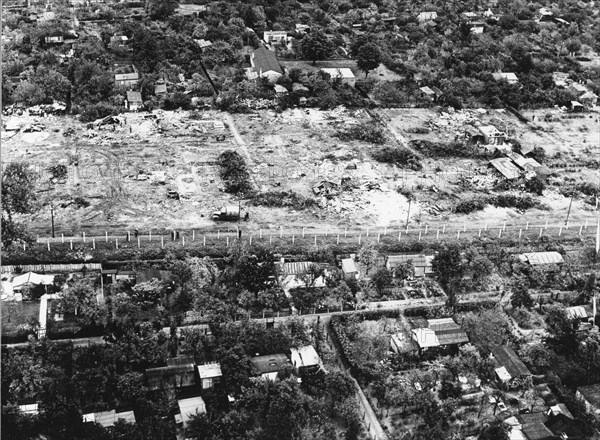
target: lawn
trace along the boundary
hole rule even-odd
[[[17,330],[19,326],[25,325],[32,319],[38,320],[40,304],[38,301],[26,301],[24,302],[8,301],[2,303],[1,309],[2,317],[2,332],[5,333]]]

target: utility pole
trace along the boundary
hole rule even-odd
[[[410,198],[408,199],[409,203],[407,215],[406,224],[406,229],[408,229],[409,220],[410,216],[410,210],[411,206],[412,198]]]
[[[51,223],[52,233],[52,237],[55,238],[55,233],[54,216],[54,209],[53,204],[52,202],[50,207],[51,213]]]
[[[565,225],[568,225],[568,222],[570,214],[572,204],[574,196],[574,192],[573,192],[571,197],[568,209],[567,217],[565,223]]]

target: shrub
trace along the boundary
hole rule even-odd
[[[411,140],[409,145],[429,157],[473,157],[475,154],[475,150],[473,146],[468,146],[463,142],[454,141],[452,142],[433,142],[426,140]]]
[[[298,210],[302,210],[316,205],[316,201],[312,198],[306,197],[293,192],[280,192],[271,191],[257,194],[251,202],[252,205],[256,206],[279,207],[287,207]]]
[[[103,118],[110,115],[118,115],[121,109],[117,107],[107,104],[101,103],[86,106],[81,110],[80,115],[80,121],[85,123],[90,122]]]
[[[377,125],[360,124],[344,130],[339,130],[336,134],[337,137],[345,141],[354,140],[358,140],[376,144],[383,144],[385,141],[385,134],[383,128]]]
[[[422,170],[422,165],[420,162],[418,157],[408,149],[397,147],[385,147],[373,152],[372,156],[376,161],[384,163],[389,163],[397,166],[401,168],[405,168],[417,171]]]

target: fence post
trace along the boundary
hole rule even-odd
[[[50,242],[51,241],[47,240],[47,248],[49,252],[50,250]]]
[[[118,248],[118,238],[116,238],[115,241],[115,246],[117,250]]]
[[[526,223],[526,228],[524,229],[528,230],[529,222]]]
[[[502,233],[502,229],[500,229],[499,232],[499,236],[497,237],[501,238]]]
[[[418,241],[421,241],[421,236],[422,234],[420,230],[419,232],[419,236]]]
[[[61,242],[64,243],[64,234],[61,234]]]
[[[203,246],[206,246],[206,236],[203,236]]]
[[[384,236],[387,235],[387,227],[388,226],[384,227],[384,233],[383,234]]]
[[[195,230],[193,230],[192,233],[192,240],[195,241]]]
[[[522,229],[519,229],[519,240],[521,238],[522,234]]]
[[[381,242],[380,241],[380,233],[378,233],[377,236],[377,243]]]
[[[347,234],[347,226],[344,231],[344,238],[346,238]]]
[[[539,237],[542,237],[543,229],[544,228],[540,228],[540,232]]]
[[[340,236],[340,234],[337,234],[337,240],[336,244],[339,244]]]
[[[442,233],[445,234],[446,224],[443,225]]]
[[[263,239],[262,238],[262,229],[259,229],[259,238]]]
[[[228,248],[229,244],[229,238],[227,235],[226,240],[226,245]]]
[[[546,231],[548,227],[548,220],[546,220],[545,227]]]
[[[562,233],[562,226],[560,226],[558,236],[560,237]]]
[[[217,233],[217,238],[220,239],[220,230],[218,230]]]
[[[328,227],[327,225],[325,232],[325,237],[328,237]]]
[[[83,241],[85,244],[86,240],[86,237],[85,232],[81,233],[83,234]]]
[[[295,241],[295,237],[293,234],[292,236],[292,243],[293,245]]]
[[[183,236],[182,239],[182,246],[185,246],[185,236]]]
[[[280,239],[282,236],[282,225],[280,225]]]
[[[367,228],[366,235],[368,238],[369,234],[369,228]]]
[[[361,241],[362,233],[359,233],[358,242],[359,246],[361,243]]]
[[[503,231],[507,230],[506,229],[506,222],[504,222],[503,227]]]
[[[466,223],[464,223],[463,230],[465,233],[466,231]]]
[[[138,235],[137,240],[138,248],[139,248],[141,247],[140,238]]]
[[[97,248],[96,247],[95,243],[95,239],[93,237],[92,241],[93,249]]]
[[[150,228],[149,233],[149,241],[152,241],[152,231]]]
[[[460,232],[462,231],[458,230],[457,233],[457,240],[460,239]]]
[[[481,233],[482,231],[480,228],[478,232],[478,237],[481,237]]]
[[[424,234],[426,235],[428,231],[428,223],[427,225],[426,223],[425,228]]]
[[[317,236],[315,233],[314,238],[314,243],[316,246],[317,242]]]
[[[305,227],[303,227],[302,230],[302,238],[306,237],[305,236]]]
[[[252,234],[249,239],[249,244],[252,245]]]
[[[127,240],[129,243],[130,239],[130,231],[127,231]],[[85,238],[84,239],[85,241]]]
[[[161,236],[161,248],[164,248],[164,236]]]
[[[588,220],[586,220],[585,223],[585,229],[589,228],[588,227]]]
[[[70,240],[70,250],[73,250],[73,242],[74,241]]]
[[[401,235],[402,233],[400,230],[398,236],[398,241],[402,240],[401,239]]]
[[[108,233],[109,232],[105,231],[105,242],[108,242]]]
[[[27,250],[26,249],[26,244],[24,241],[23,246],[23,251]]]
[[[440,230],[438,228],[436,235],[436,240],[440,240],[439,239]]]
[[[272,244],[272,236],[273,235],[269,234],[269,244]]]
[[[579,234],[577,235],[581,235],[582,234],[583,226],[582,224],[580,227]]]

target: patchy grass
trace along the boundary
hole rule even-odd
[[[2,317],[2,332],[9,332],[17,330],[19,326],[25,325],[33,319],[38,320],[39,314],[40,303],[36,301],[26,301],[24,302],[8,301],[2,303],[1,311]]]
[[[284,207],[291,208],[297,210],[301,210],[313,207],[317,205],[317,202],[312,198],[303,196],[293,192],[282,192],[270,191],[257,194],[250,203],[254,206],[277,207],[281,208]]]

